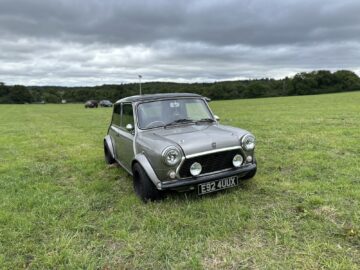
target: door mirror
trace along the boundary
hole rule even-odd
[[[134,128],[132,124],[127,124],[126,126],[126,130],[130,131],[129,132],[133,131]]]
[[[215,115],[214,116],[214,117],[216,121],[220,121],[220,120],[219,116]]]

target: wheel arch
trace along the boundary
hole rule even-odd
[[[115,159],[114,147],[111,139],[110,135],[106,135],[104,139],[104,147],[107,147],[110,152],[110,153],[112,157],[113,158]]]
[[[137,154],[132,161],[131,166],[132,169],[134,165],[134,164],[138,163],[144,170],[152,182],[153,182],[157,189],[161,190],[161,182],[158,178],[150,163],[144,154],[140,153],[141,154]]]

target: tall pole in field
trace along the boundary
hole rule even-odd
[[[139,87],[140,95],[142,95],[141,82],[142,75],[138,75],[139,79]]]

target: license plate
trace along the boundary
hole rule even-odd
[[[198,194],[201,195],[213,192],[224,189],[230,188],[238,185],[238,178],[237,176],[233,176],[231,177],[225,178],[208,182],[204,183],[198,185]]]

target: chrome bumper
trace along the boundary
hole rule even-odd
[[[237,175],[240,177],[244,176],[249,172],[255,169],[257,165],[255,164],[248,164],[248,165],[240,167],[241,168],[234,168],[226,171],[210,173],[206,175],[196,177],[192,177],[180,179],[175,180],[167,182],[161,182],[161,187],[158,189],[163,190],[171,190],[182,189],[185,187],[189,187],[187,188],[191,189],[191,187],[196,185],[202,183],[223,178],[229,177]]]

